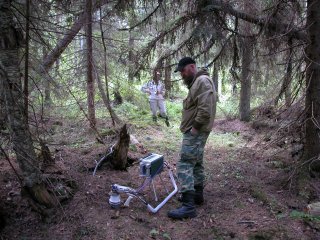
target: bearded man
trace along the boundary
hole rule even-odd
[[[208,73],[205,69],[198,70],[195,60],[189,57],[184,57],[179,62],[175,72],[179,71],[184,83],[189,90],[186,98],[183,102],[183,108],[180,129],[183,134],[182,147],[181,146],[180,158],[177,164],[177,170],[178,180],[180,184],[180,191],[182,195],[181,199],[182,205],[178,208],[168,212],[168,217],[175,219],[191,218],[196,217],[196,213],[195,204],[199,205],[204,203],[203,191],[205,178],[203,160],[204,148],[208,137],[213,125],[216,109],[216,91],[213,83]]]

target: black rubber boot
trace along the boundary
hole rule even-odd
[[[200,186],[194,186],[195,190],[194,199],[194,203],[197,205],[202,205],[204,203],[204,199],[203,192],[204,187],[202,185]],[[181,194],[178,198],[178,202],[179,200],[181,203],[183,198]]]
[[[157,116],[153,115],[152,118],[154,122],[157,122]]]
[[[182,206],[176,209],[168,211],[168,217],[169,217],[173,219],[177,219],[192,218],[196,217],[196,212],[194,204],[194,196],[195,192],[193,191],[189,191],[182,193]]]
[[[196,205],[202,205],[204,203],[204,199],[203,192],[204,187],[202,185],[200,186],[194,186],[195,189],[194,202]]]

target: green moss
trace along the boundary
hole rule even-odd
[[[273,239],[273,235],[272,237],[271,233],[263,232],[257,232],[259,233],[250,234],[249,236],[249,240],[271,240]]]
[[[209,136],[208,141],[216,148],[220,148],[218,147],[225,148],[223,147],[236,148],[240,148],[244,146],[245,142],[246,141],[243,141],[242,137],[237,134],[229,133],[218,133],[212,132]]]

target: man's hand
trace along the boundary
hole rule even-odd
[[[198,135],[199,131],[193,127],[192,127],[190,131],[190,133],[194,136]]]

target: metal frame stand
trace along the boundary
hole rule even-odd
[[[171,169],[168,166],[168,169],[169,177],[173,187],[173,191],[169,193],[169,192],[165,184],[163,184],[168,195],[164,198],[164,200],[160,202],[157,206],[153,207],[151,204],[146,201],[140,192],[144,189],[146,184],[145,184],[148,180],[150,181],[149,186],[151,185],[156,203],[159,200],[156,191],[153,180],[154,180],[154,177],[159,176],[160,179],[162,183],[164,183],[162,178],[160,174],[155,175],[153,178],[149,178],[145,179],[145,180],[141,187],[136,190],[126,186],[122,186],[117,184],[113,184],[112,187],[112,191],[109,200],[111,207],[116,208],[120,206],[121,205],[120,194],[120,193],[124,193],[128,195],[128,197],[124,204],[125,206],[129,206],[131,200],[135,197],[142,201],[143,203],[147,205],[147,209],[151,212],[154,213],[158,212],[160,208],[164,206],[168,201],[171,198],[177,193],[178,189]]]

